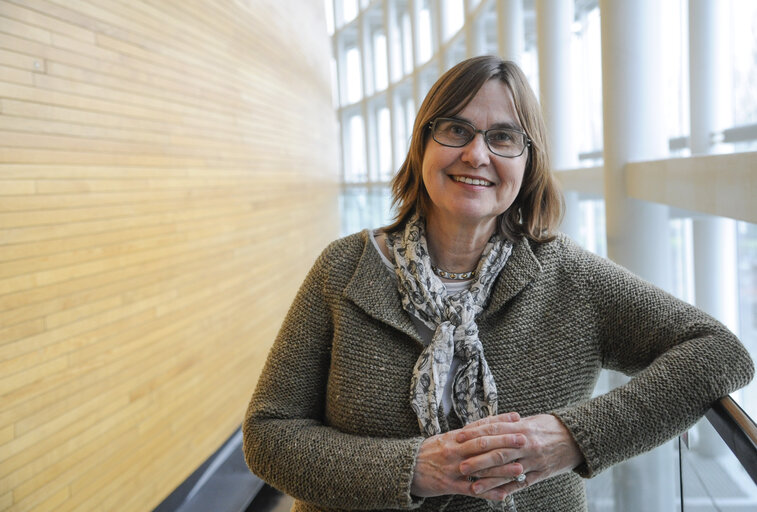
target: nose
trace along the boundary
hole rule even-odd
[[[467,145],[463,147],[463,151],[461,156],[461,160],[474,168],[480,167],[489,163],[490,157],[490,152],[485,140],[483,133],[480,132],[475,134],[474,138]]]

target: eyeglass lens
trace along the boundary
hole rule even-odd
[[[433,138],[440,144],[453,147],[461,147],[467,144],[475,137],[477,130],[471,125],[465,122],[453,119],[439,118],[433,124]],[[507,129],[490,129],[485,132],[485,141],[492,152],[501,156],[519,156],[523,151],[526,144],[526,138],[524,134],[515,130]]]

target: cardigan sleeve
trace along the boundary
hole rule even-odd
[[[632,376],[629,382],[591,400],[554,412],[572,433],[585,458],[585,463],[576,470],[583,476],[590,477],[612,465],[649,450],[676,436],[694,424],[717,399],[747,384],[753,376],[754,368],[748,352],[728,329],[703,312],[644,281],[621,267],[588,252],[571,248],[578,254],[570,271],[593,319],[604,367]]]
[[[332,244],[318,259],[306,278],[294,300],[271,350],[248,408],[243,426],[245,458],[252,472],[273,486],[300,500],[324,507],[344,509],[375,509],[379,508],[410,509],[419,507],[423,500],[410,495],[415,460],[423,438],[397,439],[359,436],[342,432],[323,423],[333,328],[329,306],[331,291],[328,283],[333,266],[344,260]]]

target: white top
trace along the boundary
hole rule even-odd
[[[447,295],[456,293],[462,290],[469,289],[473,282],[472,279],[451,281],[443,279],[441,280],[445,287]],[[425,345],[429,344],[433,338],[434,330],[430,329],[419,319],[413,315],[410,316],[419,334]],[[452,378],[448,378],[443,392],[442,408],[445,415],[448,415],[452,409]],[[391,270],[393,275],[395,268],[393,262],[388,259],[380,248],[377,239],[382,233],[378,230],[372,230],[370,239],[385,265]],[[450,366],[450,376],[454,376],[461,360],[455,355]]]

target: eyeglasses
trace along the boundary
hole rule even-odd
[[[524,132],[513,129],[504,129],[498,128],[486,130],[478,129],[470,123],[458,119],[446,118],[437,118],[429,124],[433,139],[441,145],[449,147],[463,147],[473,140],[477,133],[481,133],[490,151],[496,155],[509,158],[519,157],[530,144],[530,140]]]

